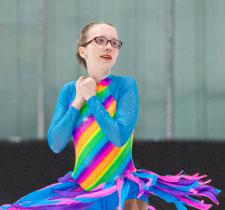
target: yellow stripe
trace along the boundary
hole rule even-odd
[[[116,102],[114,99],[113,103],[112,101],[110,105],[107,109],[108,113],[109,111],[110,116],[113,116],[116,109]]]

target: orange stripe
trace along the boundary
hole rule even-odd
[[[120,153],[121,148],[114,147],[107,155],[98,166],[94,169],[93,170],[91,174],[81,183],[80,183],[83,188],[85,189],[89,186],[95,181],[98,176],[102,174],[102,170],[103,172],[110,162],[119,154],[117,153]]]
[[[99,126],[95,120],[82,134],[77,142],[78,142],[76,148],[76,152],[77,156],[79,155],[82,148],[85,143],[86,142],[90,139],[89,138],[93,137],[91,136],[95,134],[95,131],[99,129]]]
[[[109,111],[110,116],[114,116],[113,115],[116,109],[116,101],[113,101],[113,103],[112,101],[110,105],[107,109],[108,113]]]
[[[100,92],[105,89],[107,88],[107,86],[103,86],[99,85],[100,86],[96,86],[96,92]]]

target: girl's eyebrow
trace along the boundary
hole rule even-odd
[[[107,37],[103,35],[100,35],[95,37],[103,37],[107,38]],[[119,40],[119,38],[112,37],[111,39]]]

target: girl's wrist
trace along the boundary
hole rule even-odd
[[[89,95],[85,97],[85,100],[88,101],[90,97],[91,98],[93,96],[95,96],[95,94],[91,95]]]
[[[79,110],[81,109],[79,108],[81,108],[84,101],[82,97],[76,97],[73,102],[72,105],[74,107]]]

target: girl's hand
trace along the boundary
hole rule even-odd
[[[76,95],[74,100],[73,101],[72,106],[73,106],[79,110],[80,110],[81,106],[82,108],[83,103],[85,100],[82,95],[81,90],[80,83],[86,79],[84,78],[86,77],[82,76],[76,81]]]
[[[76,82],[76,98],[81,99],[79,100],[84,100],[81,90],[81,84],[80,86],[81,82],[82,82],[86,80],[87,79],[83,76],[79,77],[79,78]]]
[[[94,79],[90,77],[87,78],[82,80],[81,80],[79,84],[80,92],[82,96],[86,101],[91,97],[95,95],[96,95],[96,83]]]

